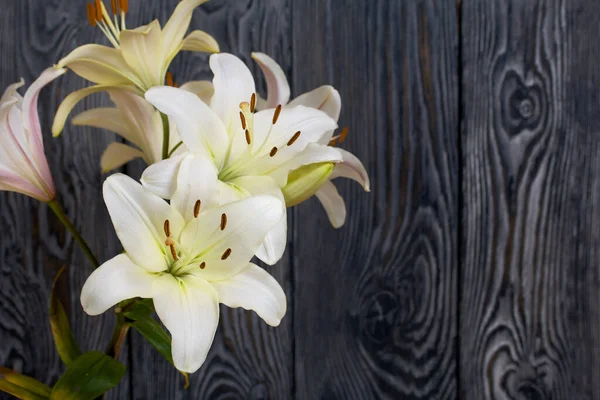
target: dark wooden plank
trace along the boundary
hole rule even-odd
[[[71,237],[47,207],[21,195],[0,193],[0,219],[3,232],[0,255],[2,276],[0,287],[0,364],[23,372],[52,385],[63,369],[54,347],[48,323],[47,310],[50,286],[55,273],[64,264],[70,266],[68,275],[60,284],[60,296],[67,305],[75,335],[84,349],[104,349],[111,335],[114,319],[110,313],[100,317],[89,317],[83,313],[79,300],[80,290],[92,267]],[[115,135],[95,132],[89,129],[67,127],[63,136],[57,139],[51,139],[50,128],[55,110],[65,94],[86,85],[83,80],[69,73],[42,92],[39,106],[47,154],[61,202],[101,261],[121,250],[102,200],[101,185],[104,178],[101,174],[99,164],[100,155],[109,142],[115,139]],[[52,65],[75,46],[101,38],[101,32],[88,28],[84,10],[79,1],[47,2],[11,0],[2,4],[0,34],[0,85],[2,89],[22,76],[28,85],[46,68]],[[107,398],[126,398],[129,394],[129,383],[127,377]],[[86,108],[107,104],[106,100],[100,97],[86,100]],[[121,360],[129,363],[126,353]]]
[[[184,390],[182,376],[169,364],[137,333],[132,334],[134,367],[133,394],[136,399],[161,398],[170,399],[219,399],[223,398],[280,399],[292,398],[293,377],[292,350],[292,309],[288,305],[288,314],[278,328],[271,328],[253,313],[240,309],[232,309],[222,306],[220,323],[213,346],[203,367],[191,377],[191,388]],[[247,1],[213,0],[200,7],[194,14],[192,29],[202,29],[213,35],[218,41],[222,50],[236,54],[249,64],[259,82],[258,87],[264,89],[264,81],[257,66],[250,58],[251,51],[264,51],[280,61],[288,72],[292,62],[289,51],[289,8],[287,0]],[[172,69],[176,80],[180,83],[196,79],[212,79],[205,54],[182,53],[175,59]],[[178,2],[174,0],[148,3],[141,0],[130,0],[132,25],[148,22],[157,16],[162,22],[166,20]],[[290,266],[287,253],[277,265],[268,269],[282,285],[288,296],[288,303],[292,303],[290,287]],[[128,173],[137,178],[144,167],[139,163],[127,168]]]
[[[348,219],[345,226],[337,231],[330,227],[325,214],[316,200],[300,205],[295,214],[294,254],[295,346],[297,399],[456,399],[456,370],[458,194],[458,52],[458,37],[455,1],[374,1],[313,0],[293,3],[293,92],[297,95],[323,84],[332,84],[340,90],[343,104],[340,126],[349,126],[350,134],[343,147],[353,152],[364,162],[371,176],[372,192],[366,195],[359,185],[349,181],[336,183],[347,203]]]
[[[600,173],[599,99],[600,75],[597,59],[600,46],[594,38],[600,36],[600,3],[591,1],[463,1],[463,86],[464,100],[463,158],[464,268],[463,272],[460,333],[461,343],[461,399],[600,399],[598,364],[600,357],[599,233]]]

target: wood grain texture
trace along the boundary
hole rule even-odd
[[[283,259],[273,267],[266,268],[282,285],[288,297],[288,313],[278,328],[271,328],[253,312],[221,306],[221,313],[218,331],[206,361],[200,370],[191,376],[191,386],[185,391],[183,377],[169,364],[135,331],[132,336],[133,382],[133,399],[229,399],[233,398],[264,399],[292,399],[293,382],[292,345],[292,298],[290,290],[291,270],[287,252]],[[288,0],[248,1],[213,0],[196,10],[192,22],[191,29],[201,29],[213,35],[219,43],[222,51],[232,52],[248,63],[258,81],[258,88],[266,96],[264,80],[257,65],[250,58],[251,51],[261,51],[270,54],[281,62],[283,68],[289,71],[291,60],[289,52],[289,9]],[[182,83],[189,80],[212,79],[206,54],[184,53],[176,58],[171,68],[176,80]],[[165,21],[177,4],[175,0],[147,3],[140,0],[130,0],[132,13],[128,19],[133,25],[146,24],[154,18]],[[127,172],[137,178],[143,169],[142,164],[127,166]]]
[[[460,337],[461,382],[460,399],[600,399],[598,367],[600,356],[599,236],[600,172],[599,100],[600,74],[597,59],[600,49],[596,39],[600,34],[599,3],[589,1],[470,1],[463,1],[462,49],[464,111],[462,164],[464,169],[462,208],[464,216],[462,290]]]
[[[115,319],[109,314],[92,318],[83,313],[79,300],[79,294],[84,281],[93,269],[86,257],[47,206],[18,194],[1,192],[0,197],[0,218],[3,233],[1,242],[0,265],[2,276],[0,285],[0,364],[23,372],[52,385],[64,370],[54,348],[48,321],[48,307],[49,291],[54,275],[62,265],[69,265],[68,276],[60,282],[60,297],[66,306],[75,335],[84,350],[103,349],[109,341]],[[84,86],[84,81],[73,74],[67,74],[41,92],[39,103],[40,118],[43,129],[46,152],[56,185],[58,196],[67,213],[87,240],[101,261],[113,256],[120,248],[101,197],[101,185],[104,178],[100,173],[99,162],[100,155],[108,143],[114,140],[114,135],[96,132],[89,129],[67,127],[60,138],[52,139],[49,128],[55,111],[65,94]],[[0,84],[2,88],[23,76],[28,86],[45,68],[57,62],[62,56],[79,44],[99,39],[100,33],[88,29],[83,10],[70,2],[54,1],[47,2],[10,0],[2,3],[0,46]],[[107,398],[125,398],[129,396],[129,381],[127,377]],[[85,107],[90,108],[106,103],[105,99],[98,97],[85,100]],[[128,363],[126,354],[121,360]]]
[[[299,206],[295,212],[294,253],[294,327],[297,399],[456,399],[458,240],[458,47],[457,19],[455,1],[372,1],[314,0],[293,3],[293,92],[297,95],[324,84],[331,84],[340,90],[343,106],[339,126],[349,126],[350,133],[343,147],[357,155],[370,173],[372,192],[367,195],[357,183],[340,180],[335,182],[346,202],[348,213],[346,225],[337,231],[331,227],[319,203],[313,200]]]

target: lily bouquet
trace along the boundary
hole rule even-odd
[[[218,325],[219,304],[255,311],[268,325],[277,326],[286,314],[286,295],[276,280],[264,269],[252,262],[253,256],[272,266],[282,257],[287,241],[286,208],[300,204],[315,194],[335,228],[343,226],[346,214],[345,205],[332,180],[339,177],[354,179],[369,192],[369,178],[359,159],[339,147],[349,131],[345,128],[336,133],[341,104],[339,93],[331,86],[323,86],[290,101],[290,89],[283,70],[272,58],[259,52],[251,55],[265,75],[268,93],[265,100],[257,94],[254,79],[248,67],[236,55],[220,53],[217,41],[201,30],[187,34],[194,9],[207,0],[183,0],[163,27],[158,20],[134,29],[126,27],[127,0],[111,1],[109,10],[100,0],[87,4],[89,23],[103,31],[112,47],[95,44],[84,44],[44,71],[21,97],[22,81],[9,86],[0,99],[0,189],[19,192],[47,203],[69,230],[96,269],[86,281],[79,296],[85,313],[94,316],[113,308],[118,322],[107,351],[82,351],[73,336],[62,303],[52,294],[50,301],[51,326],[57,350],[67,369],[53,388],[6,368],[0,369],[0,389],[20,398],[93,399],[115,386],[126,372],[118,357],[129,328],[136,329],[185,376],[198,370],[206,359]],[[103,196],[116,233],[125,251],[101,264],[61,208],[45,154],[36,100],[42,88],[69,70],[95,84],[68,95],[57,110],[52,128],[53,137],[59,136],[75,104],[92,93],[107,91],[115,107],[90,109],[72,118],[72,124],[104,128],[121,136],[128,144],[118,142],[110,144],[99,161],[103,172],[110,172],[139,157],[148,165],[139,182],[118,172],[108,176],[103,185]],[[172,60],[182,50],[211,53],[208,63],[215,78],[211,81],[192,81],[177,86],[168,70]]]

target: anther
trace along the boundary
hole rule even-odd
[[[102,9],[103,5],[101,1],[102,0],[95,0],[96,22],[100,22],[103,20]]]
[[[240,118],[242,126],[242,129],[245,130],[246,128],[246,120],[244,115],[240,110]]]
[[[166,79],[166,85],[172,87],[173,87],[173,76],[171,72],[169,70],[166,74],[165,81]]]
[[[165,241],[165,245],[167,246],[171,246],[175,244],[174,240],[170,237],[167,237]]]
[[[127,13],[128,11],[128,0],[120,0],[120,8],[122,13]]]
[[[170,222],[168,219],[164,221],[164,231],[166,236],[169,237],[171,236],[170,226]]]
[[[280,104],[276,107],[272,122],[273,125],[276,124],[276,123],[278,119],[282,108],[281,104]]]
[[[228,248],[223,254],[221,258],[221,260],[225,260],[230,256],[232,251],[231,248]]]
[[[87,6],[87,14],[88,20],[91,26],[94,27],[97,25],[96,16],[96,12],[95,7],[93,3],[88,3]]]
[[[339,136],[338,143],[340,143],[341,144],[346,138],[348,134],[348,127],[344,127],[342,131]]]
[[[276,154],[278,150],[278,148],[277,147],[273,147],[270,152],[270,154],[269,152],[270,157],[274,157]]]
[[[220,230],[221,228],[222,232],[225,228],[227,223],[227,216],[224,212],[221,216]]]
[[[206,262],[202,262],[199,267],[201,268],[199,269],[205,269],[206,265]]]
[[[115,0],[111,0],[111,10],[113,15],[116,15],[118,12],[117,5],[117,1]]]
[[[251,97],[250,107],[250,111],[253,113],[254,113],[256,104],[256,95],[254,92]]]
[[[251,143],[251,138],[249,130],[246,129],[245,132],[245,136],[247,144],[250,145]]]
[[[336,138],[333,138],[331,141],[330,139],[329,146],[335,146],[337,138],[336,140]]]
[[[297,131],[290,139],[287,143],[288,146],[290,146],[300,137],[301,133],[300,131]]]
[[[199,200],[197,200],[194,206],[194,211],[193,209],[194,217],[195,218],[197,218],[199,214],[201,205],[201,201]]]
[[[170,247],[171,253],[172,256],[175,261],[179,260],[178,259],[174,244],[172,244],[168,247]]]

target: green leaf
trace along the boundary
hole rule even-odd
[[[136,320],[144,318],[151,316],[154,311],[153,300],[151,299],[135,299],[133,300],[128,300],[117,309],[117,313],[122,312],[125,317],[130,320]]]
[[[56,348],[61,359],[67,366],[82,354],[82,353],[71,330],[71,328],[63,306],[55,294],[56,284],[59,278],[65,269],[65,267],[62,267],[57,274],[53,282],[50,300],[50,311],[49,309],[51,330],[53,335]]]
[[[50,387],[30,377],[26,376],[4,367],[0,367],[0,390],[10,394],[20,399],[31,400],[47,399],[50,395],[51,391]]]
[[[81,400],[94,399],[112,388],[118,384],[125,374],[126,367],[119,362],[100,352],[96,351],[92,351],[84,354],[78,358],[69,365],[65,374],[61,377],[52,390],[50,400]]]

